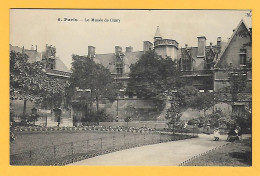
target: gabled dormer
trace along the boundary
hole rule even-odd
[[[210,48],[206,53],[205,63],[205,67],[204,69],[208,70],[213,69],[214,65],[214,61],[216,56],[216,54],[213,49],[212,47],[212,43],[211,42]]]
[[[181,71],[191,71],[192,69],[192,62],[193,60],[190,54],[190,52],[187,48],[187,46],[186,44],[186,48],[182,48],[181,51],[181,56],[180,63]]]
[[[230,68],[228,67],[238,68],[247,67],[251,65],[249,62],[251,61],[252,57],[252,37],[249,29],[246,25],[243,20],[241,20],[236,29],[233,30],[233,34],[229,40],[227,45],[223,50],[216,64],[215,63],[215,68]]]
[[[46,68],[47,69],[53,70],[56,69],[56,50],[55,46],[49,45],[46,44],[46,48],[44,52],[43,51],[43,56],[42,60],[45,62]]]

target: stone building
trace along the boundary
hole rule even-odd
[[[243,113],[246,107],[251,108],[252,104],[252,29],[247,27],[244,21],[242,19],[234,31],[232,35],[223,49],[217,61],[214,66],[214,84],[215,102],[221,104],[225,104],[228,109],[233,113]]]
[[[236,111],[241,113],[246,105],[251,105],[252,101],[252,70],[251,66],[252,54],[252,43],[251,29],[247,28],[244,21],[242,19],[227,42],[220,37],[216,38],[216,46],[211,43],[207,46],[207,40],[206,36],[201,36],[197,37],[198,42],[196,46],[189,46],[186,44],[184,48],[179,48],[179,44],[176,40],[163,38],[158,27],[157,28],[152,42],[148,41],[143,41],[143,51],[134,51],[134,47],[130,46],[126,47],[124,52],[122,46],[115,46],[115,51],[112,53],[100,54],[96,53],[94,46],[88,46],[88,52],[87,56],[93,59],[97,63],[101,64],[110,71],[116,84],[120,85],[118,88],[118,100],[112,103],[102,102],[100,107],[106,109],[115,116],[118,114],[123,117],[126,106],[132,106],[145,112],[153,112],[157,110],[152,102],[138,99],[134,96],[130,96],[125,94],[126,87],[129,79],[130,69],[131,64],[136,63],[141,56],[148,51],[153,50],[163,58],[169,57],[178,63],[178,67],[181,73],[182,77],[200,90],[200,92],[213,92],[215,96],[214,100],[217,105],[215,107],[222,107],[228,112]],[[62,79],[66,79],[70,77],[70,72],[64,64],[56,55],[56,51],[55,47],[46,45],[45,52],[38,52],[36,47],[32,46],[30,50],[10,45],[10,49],[19,52],[27,54],[29,58],[29,62],[42,61],[46,63],[46,74],[51,77]],[[234,97],[223,90],[231,87],[232,79],[235,75],[242,75],[246,80],[245,90],[239,92],[239,96]],[[61,106],[62,114],[62,118],[65,125],[67,119],[71,125],[73,116],[81,116],[80,111],[75,109],[65,110]],[[48,115],[47,119],[55,123],[46,123],[56,125],[54,109],[50,110],[44,110],[38,109]]]
[[[115,46],[115,53],[103,54],[95,54],[95,47],[89,46],[88,56],[93,57],[94,61],[103,65],[110,70],[111,73],[114,77],[115,81],[122,82],[124,86],[120,88],[122,97],[124,98],[124,91],[127,85],[127,82],[129,78],[130,69],[130,65],[136,63],[141,56],[141,55],[150,50],[154,50],[159,55],[164,58],[169,57],[178,62],[178,67],[181,73],[181,77],[185,79],[200,90],[200,92],[213,92],[218,96],[219,90],[228,85],[230,80],[228,76],[231,72],[226,70],[231,66],[234,68],[246,69],[247,87],[248,92],[247,95],[248,98],[242,101],[251,102],[251,68],[250,64],[252,56],[252,50],[250,45],[243,47],[243,46],[251,41],[251,30],[246,27],[245,23],[242,19],[227,42],[220,37],[216,38],[216,43],[214,46],[212,42],[208,45],[206,36],[201,36],[197,37],[198,42],[197,46],[189,46],[186,44],[184,48],[179,48],[178,42],[172,39],[164,39],[161,34],[158,26],[156,30],[153,43],[149,41],[143,41],[143,51],[133,51],[133,47],[126,47],[125,52],[122,51],[122,47],[118,46]],[[224,107],[228,111],[232,111],[231,105],[225,105]],[[216,103],[221,104],[222,101],[217,101]],[[241,31],[246,31],[246,33],[241,33]],[[227,100],[223,100],[224,103]],[[241,104],[240,102],[235,104]]]
[[[194,47],[190,47],[186,44],[185,43],[185,48],[181,48],[179,54],[179,69],[182,73],[182,77],[188,80],[192,85],[196,87],[203,92],[204,91],[213,91],[213,81],[214,69],[214,65],[219,58],[223,51],[223,48],[227,46],[227,42],[222,41],[221,37],[216,38],[217,44],[213,45],[211,41],[209,46],[206,43],[207,40],[205,36],[201,36],[196,38],[198,38],[198,45]]]
[[[93,60],[97,63],[101,64],[110,71],[114,78],[115,82],[120,83],[122,83],[120,87],[120,94],[122,98],[126,95],[124,93],[126,89],[128,80],[130,79],[129,75],[130,71],[130,68],[131,64],[135,64],[138,60],[144,53],[148,51],[153,50],[159,55],[164,58],[169,57],[173,59],[173,60],[177,60],[178,58],[178,42],[174,40],[170,39],[163,39],[160,33],[160,30],[158,25],[156,31],[154,38],[154,42],[153,43],[149,41],[143,41],[143,50],[141,51],[134,51],[133,47],[132,46],[126,47],[124,52],[121,46],[115,46],[115,52],[113,53],[100,54],[96,54],[94,46],[88,46],[88,57],[93,58]]]

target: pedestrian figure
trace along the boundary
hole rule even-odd
[[[217,127],[214,131],[214,141],[218,141],[220,137],[219,129]]]
[[[233,128],[233,130],[232,128],[228,134],[227,141],[234,142],[235,140],[239,140],[238,134],[238,130],[235,128]]]

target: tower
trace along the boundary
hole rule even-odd
[[[154,49],[157,54],[164,58],[169,57],[173,60],[177,59],[178,43],[177,41],[170,39],[163,39],[160,33],[160,30],[158,25],[156,31],[154,38]]]

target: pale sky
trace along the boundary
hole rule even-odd
[[[38,51],[44,51],[46,44],[55,46],[57,51],[57,55],[65,64],[69,69],[71,66],[71,54],[87,55],[89,45],[96,47],[96,54],[110,53],[114,53],[116,46],[122,46],[124,52],[126,46],[132,46],[134,51],[143,51],[143,41],[149,41],[153,42],[153,39],[157,26],[159,26],[162,37],[175,40],[179,43],[179,47],[184,47],[186,43],[189,46],[197,46],[197,36],[205,36],[207,39],[207,46],[211,42],[216,45],[217,37],[222,37],[222,40],[225,40],[232,35],[232,30],[236,28],[241,19],[244,19],[248,27],[252,27],[252,22],[251,17],[245,16],[250,10],[73,10],[27,9],[12,9],[10,12],[10,44],[30,49],[32,45],[38,45]],[[91,18],[99,19],[103,19],[103,22],[84,22],[85,18],[91,20]],[[104,19],[119,19],[121,22],[105,22]],[[58,18],[64,20],[64,18],[76,19],[79,21],[58,21]]]

